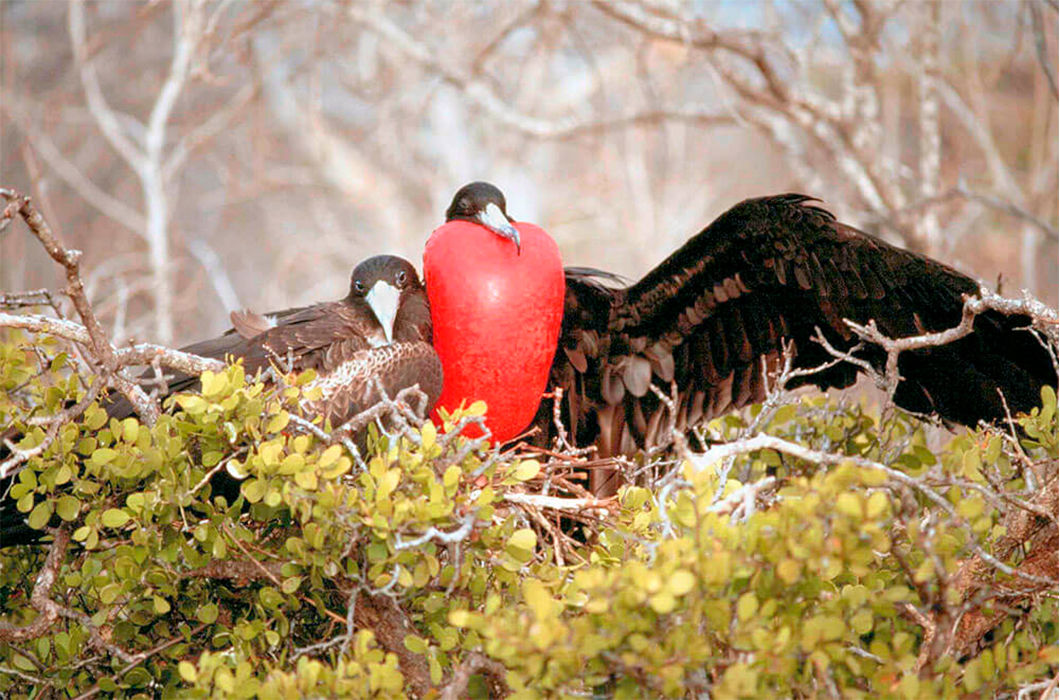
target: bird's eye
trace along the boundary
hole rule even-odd
[[[407,280],[407,275],[405,271],[399,271],[396,276],[395,280],[398,286],[404,286]]]
[[[354,283],[354,287],[357,292],[361,293],[365,293],[365,287],[364,283],[360,280],[356,280]]]

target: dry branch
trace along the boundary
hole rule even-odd
[[[47,631],[60,617],[60,606],[49,596],[57,578],[59,569],[63,562],[70,539],[70,534],[64,527],[52,532],[53,539],[45,562],[37,576],[30,599],[31,604],[40,614],[33,622],[21,627],[0,621],[0,642],[19,642],[36,639],[44,635]]]
[[[468,653],[454,671],[449,683],[441,690],[440,700],[456,700],[467,697],[468,685],[472,676],[485,672],[494,682],[504,688],[507,670],[503,665],[479,652]]]
[[[687,123],[703,126],[729,125],[734,122],[731,115],[686,108],[670,109],[657,109],[606,117],[582,118],[574,117],[554,120],[544,119],[523,113],[500,97],[487,83],[472,75],[467,75],[441,62],[438,51],[429,47],[378,12],[353,3],[348,12],[354,20],[387,40],[389,46],[401,51],[405,56],[415,61],[461,92],[467,99],[499,123],[539,139],[568,139],[591,133],[632,126],[659,124],[670,121]]]
[[[25,197],[10,189],[0,189],[0,197],[17,204],[17,210],[31,231],[52,258],[64,268],[67,281],[66,291],[83,323],[83,330],[87,335],[87,342],[81,342],[89,352],[89,357],[101,372],[105,382],[126,396],[141,418],[147,425],[153,425],[159,414],[158,407],[139,386],[122,374],[116,351],[105,334],[88,301],[80,274],[81,251],[66,249],[53,234],[49,225],[33,205],[29,197]]]

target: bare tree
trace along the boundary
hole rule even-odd
[[[34,194],[55,221],[83,223],[87,287],[103,320],[121,335],[191,338],[219,329],[230,306],[246,303],[257,308],[318,300],[337,293],[351,265],[369,254],[390,251],[415,259],[455,188],[471,179],[490,179],[506,190],[513,215],[543,224],[559,241],[567,260],[637,276],[722,210],[743,197],[790,189],[817,195],[850,222],[940,257],[992,282],[1003,271],[1007,282],[1055,302],[1057,226],[1056,10],[1047,2],[900,3],[887,0],[680,4],[637,0],[565,4],[529,0],[500,4],[239,3],[185,0],[157,4],[5,4],[0,6],[2,118],[9,136],[0,143],[0,170]],[[0,281],[6,289],[46,285],[47,265],[10,236],[0,240]]]

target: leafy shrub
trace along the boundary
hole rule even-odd
[[[1054,678],[1058,669],[1055,568],[1045,577],[1034,566],[1057,523],[1015,507],[1056,491],[1056,393],[1044,390],[1044,409],[1022,419],[1020,439],[992,430],[970,431],[933,450],[921,424],[902,416],[877,417],[861,408],[807,396],[766,415],[729,416],[708,426],[713,440],[739,439],[756,417],[765,433],[830,460],[808,460],[779,449],[760,449],[717,463],[689,453],[656,461],[646,482],[625,488],[614,503],[598,503],[557,489],[578,461],[492,451],[452,430],[486,409],[480,404],[451,416],[441,431],[430,424],[388,435],[373,430],[362,466],[348,444],[323,440],[331,426],[304,429],[299,401],[309,374],[270,388],[238,366],[202,376],[202,393],[175,396],[154,426],[110,418],[95,402],[76,420],[50,424],[45,420],[83,397],[92,377],[80,375],[46,338],[31,344],[16,335],[0,348],[0,424],[14,427],[19,451],[48,445],[27,461],[4,496],[56,545],[0,548],[0,690],[12,697],[96,693],[125,697],[400,697],[466,689],[474,697],[510,691],[517,697],[612,694],[616,697],[761,696],[949,697],[1007,693]],[[209,475],[224,470],[245,475],[238,492],[221,493]],[[965,634],[964,620],[990,620],[983,633]],[[53,585],[38,583],[55,556]],[[579,507],[557,508],[556,496]]]

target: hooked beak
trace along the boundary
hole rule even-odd
[[[365,296],[366,301],[382,327],[385,338],[385,343],[371,343],[375,346],[393,343],[393,330],[399,303],[400,290],[384,281],[378,280]]]
[[[498,205],[490,202],[486,206],[476,217],[478,221],[496,234],[515,243],[517,250],[517,254],[521,253],[521,244],[519,232],[508,220]]]

